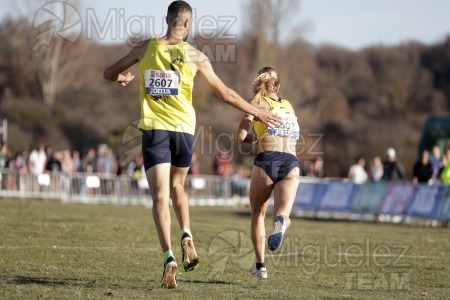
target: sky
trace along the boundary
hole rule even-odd
[[[305,30],[303,36],[305,40],[316,46],[331,44],[352,50],[358,50],[365,47],[376,45],[390,46],[410,41],[416,41],[426,44],[433,44],[443,41],[450,32],[450,1],[446,0],[301,0],[300,7],[291,14],[291,18],[283,27],[285,34],[282,38],[282,42],[288,39],[288,34],[299,24]],[[87,34],[93,37],[98,37],[98,32],[103,35],[102,39],[108,42],[122,43],[131,35],[142,33],[146,36],[159,35],[164,32],[164,17],[170,0],[127,0],[82,0],[83,7],[78,9],[83,27],[83,34]],[[239,0],[213,1],[195,0],[188,0],[196,13],[194,26],[201,29],[206,34],[224,35],[228,37],[232,37],[241,31],[245,23],[245,1]],[[1,0],[7,3],[0,11],[0,20],[7,15],[14,14],[16,3],[29,0]],[[31,15],[35,15],[39,8],[33,8]],[[107,28],[107,23],[112,26]]]

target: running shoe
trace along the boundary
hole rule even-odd
[[[274,251],[278,249],[282,243],[283,236],[285,232],[285,221],[283,216],[278,216],[275,218],[274,227],[275,227],[273,233],[269,236],[268,241],[268,247],[270,251]]]
[[[267,271],[266,267],[262,267],[258,270],[256,267],[256,264],[254,264],[250,269],[249,271],[251,275],[261,280],[267,279]]]
[[[199,264],[199,260],[196,252],[195,249],[193,241],[190,235],[186,233],[182,236],[181,244],[182,254],[182,261],[184,269],[186,272],[195,270]]]
[[[167,288],[171,289],[177,287],[176,278],[177,264],[174,258],[173,257],[169,257],[164,265],[163,274],[161,281],[162,285],[163,288]]]

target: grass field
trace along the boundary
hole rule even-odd
[[[178,273],[178,289],[166,290],[160,287],[162,264],[159,247],[150,209],[135,206],[77,205],[46,201],[0,200],[0,299],[177,299],[247,299],[251,298],[286,299],[450,299],[450,230],[442,228],[427,228],[420,226],[294,219],[281,250],[267,257],[269,280],[260,281],[248,275],[247,270],[254,260],[249,235],[249,217],[247,209],[196,207],[191,208],[192,225],[196,246],[201,263],[198,270]],[[174,220],[172,225],[173,241],[180,267],[179,232]],[[273,230],[267,218],[268,231]]]

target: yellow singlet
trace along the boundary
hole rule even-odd
[[[253,121],[253,130],[256,135],[257,140],[272,136],[287,137],[297,139],[299,138],[300,130],[295,112],[292,106],[289,101],[284,99],[280,102],[277,101],[269,97],[262,97],[269,105],[274,110],[271,110],[281,116],[284,120],[284,124],[277,128],[270,128],[265,124],[258,121]]]
[[[196,118],[194,109],[192,105],[192,92],[195,74],[190,67],[186,58],[186,49],[190,45],[186,42],[174,45],[168,45],[160,43],[156,37],[149,41],[146,53],[140,64],[140,87],[141,109],[141,117],[138,128],[144,130],[158,129],[171,131],[188,133],[194,135],[195,129]]]

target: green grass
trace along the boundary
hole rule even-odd
[[[282,249],[267,259],[269,277],[268,281],[259,281],[249,276],[246,270],[254,261],[250,240],[248,209],[191,207],[192,228],[201,264],[196,271],[187,273],[181,271],[178,276],[178,289],[166,290],[160,287],[162,265],[159,245],[150,209],[134,206],[78,205],[47,201],[0,200],[0,299],[178,299],[247,299],[251,298],[282,299],[448,299],[450,292],[450,248],[449,229],[418,226],[295,219],[288,231]],[[178,226],[173,218],[172,230],[174,248],[181,269]],[[268,216],[267,231],[272,229]]]

